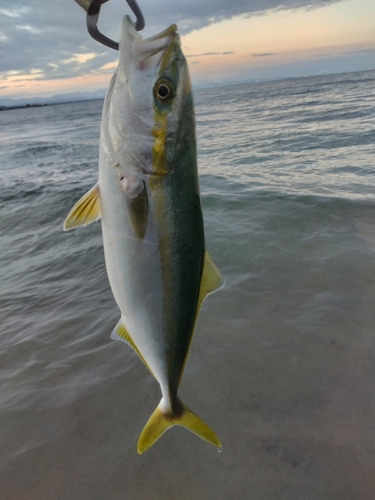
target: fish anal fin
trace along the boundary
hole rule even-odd
[[[63,230],[67,231],[74,228],[87,225],[101,218],[101,211],[99,189],[99,185],[97,184],[87,192],[73,207],[70,211],[64,222]]]
[[[127,213],[129,221],[133,229],[135,235],[137,239],[142,240],[146,232],[147,227],[148,215],[148,196],[146,187],[144,182],[141,184],[143,185],[142,189],[137,196],[132,198],[130,196],[127,200]]]
[[[138,454],[141,454],[153,445],[165,432],[167,430],[175,425],[178,425],[186,428],[209,443],[221,450],[222,446],[220,440],[212,429],[202,420],[180,401],[180,410],[176,415],[163,413],[160,403],[149,419],[144,428],[140,436],[137,447]]]
[[[126,343],[133,348],[133,349],[137,354],[143,362],[153,376],[152,371],[139,350],[126,328],[122,319],[122,317],[116,325],[111,335],[111,339],[121,341]]]

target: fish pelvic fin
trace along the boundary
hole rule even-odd
[[[219,439],[213,430],[202,420],[179,400],[178,411],[174,414],[163,412],[162,407],[160,403],[147,422],[139,438],[137,448],[138,453],[141,454],[152,446],[167,430],[175,425],[178,425],[186,428],[217,448],[221,451],[222,445]]]
[[[67,231],[74,228],[82,226],[86,226],[91,223],[100,219],[101,217],[101,211],[99,189],[99,185],[97,184],[92,188],[73,206],[65,220],[63,225],[64,231]]]

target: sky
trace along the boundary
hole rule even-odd
[[[138,0],[146,21],[146,28],[141,32],[144,37],[152,35],[177,22],[182,39],[183,50],[188,60],[194,86],[204,86],[277,78],[294,77],[375,69],[375,20],[373,0]],[[0,98],[23,98],[80,92],[90,92],[106,88],[116,65],[117,51],[105,47],[92,39],[86,29],[86,12],[73,0],[0,0]],[[99,22],[101,32],[118,41],[121,16],[132,13],[124,0],[111,0],[102,6]]]

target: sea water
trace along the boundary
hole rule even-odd
[[[199,166],[207,248],[225,278],[226,285],[204,303],[180,390],[181,399],[216,431],[224,445],[222,453],[181,427],[171,429],[141,457],[135,447],[141,430],[160,399],[160,388],[130,347],[109,338],[120,315],[111,293],[104,265],[100,222],[65,234],[61,228],[65,217],[75,202],[96,183],[102,100],[0,112],[0,450],[0,500],[226,500],[239,499],[262,500],[374,500],[375,486],[375,71],[205,89],[195,91]]]

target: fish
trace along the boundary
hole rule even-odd
[[[140,434],[136,450],[141,454],[153,445],[166,430],[176,425],[183,426],[221,450],[222,445],[215,432],[179,399],[178,390],[189,353],[201,305],[207,296],[223,286],[222,275],[206,250],[198,176],[194,106],[191,82],[187,62],[181,48],[181,41],[175,24],[155,36],[144,39],[136,30],[129,16],[125,16],[122,25],[118,65],[109,86],[103,108],[100,137],[98,182],[74,206],[64,221],[64,231],[79,227],[101,219],[104,252],[107,274],[114,298],[122,314],[111,335],[112,339],[123,341],[131,346],[160,385],[161,400]]]

